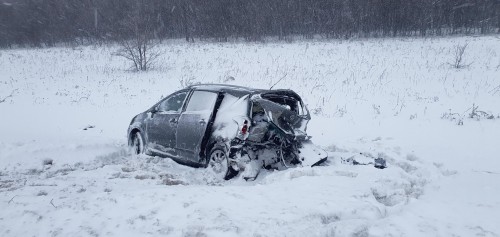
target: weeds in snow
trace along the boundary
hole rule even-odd
[[[0,103],[2,103],[6,102],[6,100],[13,97],[14,95],[18,90],[16,90],[18,89],[14,90],[10,93],[11,94],[5,97],[1,98],[0,99]]]
[[[468,43],[467,43],[463,45],[456,45],[454,48],[454,58],[453,63],[450,64],[456,69],[461,69],[469,66],[473,63],[465,64],[464,59],[465,52],[468,46]]]
[[[381,114],[380,109],[380,105],[373,104],[372,106],[374,110],[375,114],[380,115]]]
[[[469,118],[479,120],[482,118],[491,119],[495,119],[495,116],[486,112],[479,110],[478,111],[479,106],[477,106],[474,104],[473,103],[472,110],[469,114]]]
[[[334,116],[342,117],[348,112],[347,109],[347,105],[344,105],[344,107],[340,107],[340,109],[337,105],[337,109],[333,115]]]
[[[488,92],[491,93],[493,94],[491,95],[494,95],[500,91],[500,85],[497,86]]]
[[[479,110],[479,106],[473,104],[471,108],[467,109],[464,113],[461,114],[454,112],[450,109],[449,112],[444,113],[441,118],[444,119],[456,122],[458,126],[459,125],[463,125],[465,123],[463,123],[465,118],[473,119],[477,121],[481,120],[482,119],[487,119],[491,120],[496,118],[500,118],[500,116],[495,117],[493,114],[485,112],[486,111]]]
[[[185,88],[192,85],[200,84],[200,82],[197,82],[195,78],[193,77],[181,77],[183,78],[179,79],[179,82],[181,86],[181,88]]]

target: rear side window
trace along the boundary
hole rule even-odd
[[[187,92],[180,92],[182,93],[175,94],[166,99],[162,102],[160,104],[158,107],[159,112],[180,112],[184,101],[187,95]]]
[[[194,91],[192,95],[186,108],[186,111],[201,111],[212,110],[217,98],[217,94],[213,92],[203,91]]]

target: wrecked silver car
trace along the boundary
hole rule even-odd
[[[310,114],[299,95],[291,90],[263,90],[229,85],[203,84],[188,87],[166,97],[149,109],[133,118],[128,129],[128,143],[135,153],[151,155],[171,158],[180,163],[196,167],[208,167],[221,177],[227,180],[239,175],[248,180],[255,179],[262,168],[279,170],[297,166],[314,166],[326,161],[327,155],[325,151],[314,146],[306,132],[307,124],[310,119]]]

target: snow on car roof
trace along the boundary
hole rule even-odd
[[[259,89],[240,86],[225,84],[196,84],[198,85],[193,85],[186,88],[191,89],[197,89],[213,91],[220,91],[227,92],[231,94],[240,95],[241,95],[253,94],[262,93],[285,92],[294,94],[298,96],[294,91],[286,89],[276,89],[272,90],[268,89]]]
[[[194,85],[187,87],[189,88],[198,89],[217,90],[230,90],[245,91],[251,93],[256,91],[260,91],[262,89],[257,89],[246,87],[233,85],[223,84],[196,84],[198,85]]]
[[[194,85],[187,87],[190,89],[196,89],[214,91],[220,91],[229,93],[237,96],[241,96],[245,95],[252,94],[264,91],[266,91],[262,89],[258,89],[240,86],[231,85],[223,84],[196,84],[198,85]]]

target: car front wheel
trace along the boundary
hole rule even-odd
[[[137,131],[132,135],[131,148],[133,153],[136,154],[141,154],[145,153],[145,145],[143,137],[141,133],[142,132]]]

